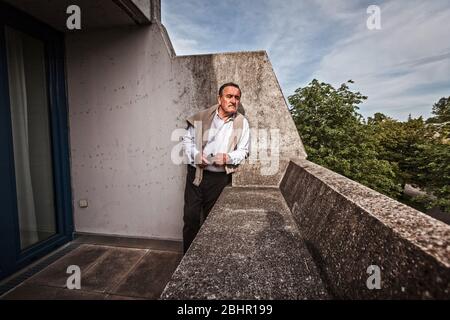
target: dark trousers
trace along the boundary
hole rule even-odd
[[[206,218],[220,195],[225,186],[231,182],[231,173],[229,176],[224,172],[212,172],[204,170],[202,181],[198,187],[193,184],[196,169],[190,165],[187,165],[187,171],[186,184],[184,198],[184,214],[183,219],[184,223],[183,232],[183,242],[184,252],[185,254],[199,230],[203,222]]]

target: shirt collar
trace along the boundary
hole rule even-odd
[[[234,113],[234,114],[225,121],[225,123],[229,121],[233,121],[235,118],[237,114],[237,112]],[[218,109],[217,107],[215,114],[215,115],[218,119],[222,120],[219,115],[218,110]]]

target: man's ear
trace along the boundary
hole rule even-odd
[[[217,97],[218,104],[220,105],[220,100],[221,96],[219,94]]]

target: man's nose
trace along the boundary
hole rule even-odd
[[[237,101],[235,97],[232,97],[230,101],[232,104],[236,104]]]

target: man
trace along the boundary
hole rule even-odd
[[[184,199],[184,211],[183,244],[185,253],[220,195],[224,187],[231,182],[231,174],[236,171],[237,167],[249,154],[250,134],[249,125],[247,119],[237,111],[241,97],[241,91],[238,85],[234,83],[226,83],[220,87],[218,97],[218,104],[187,118],[188,127],[187,132],[183,139],[184,150],[188,160],[186,185]]]

